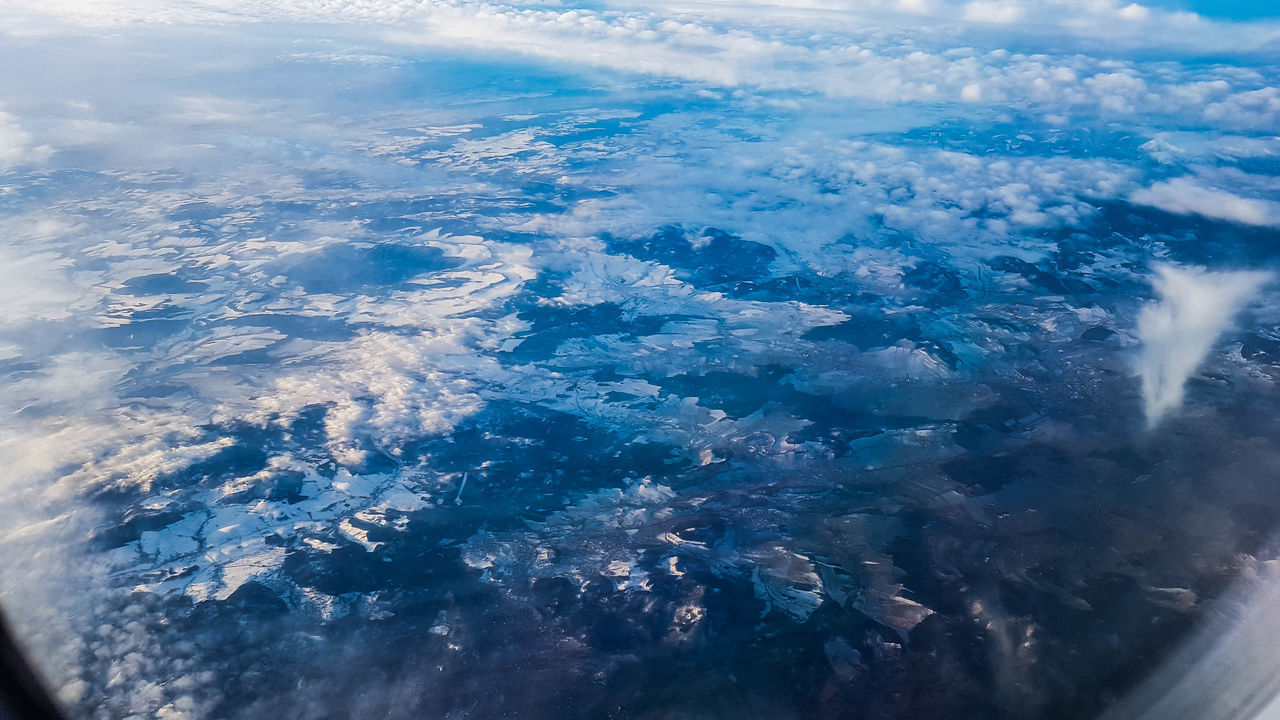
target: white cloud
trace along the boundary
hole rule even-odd
[[[95,278],[82,276],[77,278],[71,270],[73,263],[62,254],[16,242],[0,247],[0,319],[0,329],[16,329],[40,324],[81,318],[83,313],[96,305],[103,292],[99,289],[88,285]]]
[[[312,354],[294,360],[313,360],[305,370],[275,379],[255,400],[256,410],[247,417],[256,422],[294,419],[299,411],[309,406],[327,406],[325,428],[332,450],[359,463],[363,452],[372,448],[391,449],[411,439],[448,432],[461,420],[479,411],[486,404],[475,392],[475,380],[492,361],[474,355],[470,344],[446,332],[407,337],[391,333],[368,333],[348,342],[317,345]],[[440,364],[455,366],[443,369]]]
[[[1224,126],[1232,128],[1262,130],[1273,130],[1280,126],[1280,88],[1273,86],[1234,94],[1221,101],[1210,104],[1204,108],[1204,118]]]
[[[1233,317],[1270,277],[1267,273],[1257,272],[1212,273],[1160,264],[1151,281],[1160,298],[1158,303],[1147,306],[1139,315],[1137,325],[1138,333],[1143,345],[1139,361],[1146,415],[1149,425],[1153,427],[1168,413],[1181,405],[1186,381],[1204,360],[1218,337],[1229,325]]]
[[[296,0],[267,6],[242,0],[176,3],[74,3],[46,0],[26,7],[86,21],[223,23],[271,21],[320,22],[381,30],[385,39],[412,46],[463,47],[536,56],[550,61],[678,78],[722,86],[810,90],[837,96],[893,101],[931,101],[941,98],[975,99],[975,86],[985,101],[1031,98],[1052,111],[1087,104],[1113,113],[1170,112],[1198,105],[1183,86],[1211,86],[1221,80],[1163,78],[1144,87],[1143,71],[1132,63],[1091,61],[1087,44],[1072,54],[1069,40],[1061,55],[984,55],[972,48],[1000,41],[981,28],[997,23],[1010,38],[1028,34],[1067,32],[1087,43],[1098,38],[1127,47],[1226,54],[1255,51],[1280,38],[1280,24],[1264,22],[1222,24],[1196,16],[1105,0],[1080,3],[1061,0],[976,0],[967,3],[866,0],[849,4],[811,3],[803,14],[774,3],[726,4],[706,3],[671,9],[617,4],[598,9],[468,0],[435,3]],[[1238,77],[1229,87],[1234,99],[1204,109],[1206,118],[1218,124],[1257,128],[1278,127],[1273,88],[1241,85]],[[1073,76],[1092,77],[1079,85]]]
[[[654,17],[666,17],[666,30],[682,25],[700,27],[699,19],[753,26],[800,26],[810,22],[829,30],[831,17],[839,16],[895,27],[918,25],[922,17],[941,23],[969,22],[1010,24],[1020,20],[1030,21],[1027,26],[1011,28],[1019,32],[1066,31],[1082,35],[1125,36],[1140,43],[1179,43],[1174,31],[1196,28],[1206,37],[1180,39],[1215,42],[1230,50],[1244,49],[1229,43],[1231,35],[1255,47],[1276,36],[1277,26],[1268,22],[1218,24],[1191,13],[1166,11],[1134,3],[1109,0],[875,0],[832,2],[781,3],[770,0],[732,4],[692,3],[660,12],[649,6],[614,2],[601,9],[569,8],[559,3],[456,0],[428,5],[407,0],[327,2],[320,0],[295,0],[267,5],[245,0],[192,0],[169,3],[146,0],[115,3],[104,0],[28,0],[26,8],[95,23],[150,22],[238,22],[272,20],[399,25],[450,18],[466,24],[465,18],[489,18],[503,24],[516,23],[530,31],[548,23],[591,33],[607,26],[642,28]]]
[[[975,0],[964,5],[964,19],[972,22],[1007,24],[1016,22],[1024,18],[1024,9],[1019,3],[1002,0]]]
[[[1142,145],[1141,149],[1163,164],[1193,163],[1203,167],[1205,163],[1219,162],[1232,163],[1242,159],[1267,158],[1280,157],[1280,137],[1260,137],[1237,134],[1226,134],[1211,132],[1176,131],[1155,133],[1150,140]]]
[[[1151,12],[1150,8],[1134,3],[1132,3],[1119,9],[1116,13],[1121,17],[1130,20],[1141,21],[1145,21],[1151,18]]]
[[[15,166],[37,163],[47,159],[51,153],[51,149],[44,145],[35,145],[32,136],[22,128],[15,116],[7,112],[0,111],[0,170]]]
[[[1150,206],[1172,213],[1187,215],[1195,215],[1247,225],[1267,227],[1280,227],[1280,202],[1259,198],[1242,197],[1229,191],[1200,184],[1190,177],[1178,177],[1134,191],[1128,199],[1135,204]]]

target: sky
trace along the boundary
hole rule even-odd
[[[1192,12],[1206,17],[1230,20],[1244,20],[1274,18],[1278,14],[1274,4],[1263,0],[1232,0],[1214,1],[1202,0],[1198,2],[1176,1],[1151,3],[1156,7]]]

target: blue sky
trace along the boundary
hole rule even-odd
[[[1207,17],[1231,20],[1243,20],[1273,18],[1280,17],[1280,6],[1270,0],[1157,0],[1149,4],[1158,7],[1196,12]]]

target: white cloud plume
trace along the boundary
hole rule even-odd
[[[1139,363],[1146,416],[1150,426],[1154,427],[1171,411],[1181,405],[1186,382],[1206,358],[1214,343],[1244,304],[1254,297],[1260,286],[1271,277],[1263,272],[1213,272],[1162,265],[1156,267],[1152,282],[1160,301],[1143,309],[1138,318],[1137,328],[1142,347]]]

